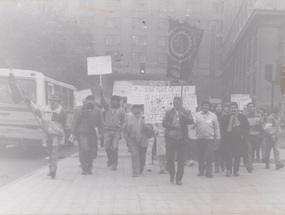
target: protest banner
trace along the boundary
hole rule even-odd
[[[83,105],[83,101],[88,95],[92,95],[92,93],[91,89],[85,89],[87,90],[75,91],[74,94],[76,106],[81,106]]]
[[[210,98],[209,101],[211,104],[218,104],[222,103],[222,100],[219,98]]]
[[[114,82],[113,91],[113,95],[115,95],[128,98],[127,99],[127,103],[130,104],[144,104],[144,86],[136,85],[129,81],[116,81]]]
[[[112,72],[112,63],[111,56],[100,56],[98,57],[93,57],[87,58],[88,75],[100,75],[100,82],[101,87],[102,85],[102,77],[101,75],[106,74],[111,74]]]
[[[127,98],[128,104],[145,104],[145,86],[133,85],[128,93]]]
[[[93,57],[87,58],[88,70],[88,75],[94,75],[111,74],[112,72],[112,67],[111,56],[101,56],[97,57]]]
[[[114,83],[112,96],[113,95],[124,97],[128,97],[127,96],[132,88],[133,86],[133,84],[131,82],[127,81],[115,81]]]
[[[239,110],[243,110],[244,106],[245,106],[250,102],[252,102],[252,100],[248,94],[232,94],[231,97],[231,102],[235,102],[238,103],[239,109]]]
[[[166,110],[167,110],[173,107],[172,105],[173,99],[176,96],[181,96],[181,87],[179,86],[172,87],[170,86],[145,86],[145,106],[144,111],[145,121],[148,123],[161,123],[165,114]]]

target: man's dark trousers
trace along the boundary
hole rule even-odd
[[[212,171],[213,153],[213,148],[214,140],[210,139],[197,139],[198,157],[199,173],[203,175],[205,174],[205,169],[206,171],[206,175],[212,175]]]
[[[170,174],[170,176],[174,178],[176,172],[176,182],[181,182],[184,172],[184,161],[185,147],[186,143],[184,139],[176,139],[168,137],[166,139],[167,159],[167,168]],[[177,169],[177,173],[175,170],[175,152],[176,152],[178,164]]]
[[[96,153],[96,149],[98,146],[98,139],[96,134],[81,134],[80,137],[81,157],[82,155],[81,161],[82,159],[82,169],[88,171],[88,170],[92,170],[93,164],[93,160],[95,157]]]
[[[242,145],[243,144],[241,139],[229,139],[227,140],[226,151],[226,165],[227,171],[231,172],[238,172],[240,167],[240,163],[241,155],[246,153],[243,153],[244,149]],[[244,155],[247,156],[247,155],[248,154]]]

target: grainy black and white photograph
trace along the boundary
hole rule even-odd
[[[285,0],[0,0],[0,215],[211,215],[285,215],[285,4]]]

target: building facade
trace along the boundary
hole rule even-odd
[[[281,96],[279,82],[279,74],[281,66],[284,61],[284,46],[285,0],[227,0],[224,5],[225,7],[225,23],[223,49],[222,72],[223,99],[226,101],[230,100],[231,94],[249,94],[259,107],[271,108],[271,106],[280,106],[281,100]],[[272,65],[273,71],[273,84],[265,79],[265,68],[267,64]]]
[[[74,0],[66,3],[66,14],[77,17],[79,24],[93,33],[94,37],[94,48],[98,56],[103,55],[112,55],[113,74],[105,77],[103,81],[107,82],[107,86],[112,86],[114,80],[121,79],[155,79],[166,80],[166,71],[168,48],[168,21],[169,17],[180,20],[182,22],[186,21],[204,30],[204,33],[198,54],[191,75],[190,83],[196,86],[199,100],[207,100],[213,91],[213,84],[209,75],[216,73],[217,68],[214,72],[210,70],[210,62],[211,50],[210,46],[212,38],[211,32],[214,26],[220,35],[223,30],[223,0],[120,0]],[[140,74],[140,64],[145,62],[145,75]]]

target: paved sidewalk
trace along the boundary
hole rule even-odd
[[[168,174],[162,175],[158,173],[158,165],[153,166],[153,172],[144,174],[137,178],[131,178],[131,165],[130,156],[124,143],[120,147],[120,154],[118,170],[114,171],[106,167],[106,159],[104,150],[100,148],[99,157],[94,162],[94,175],[81,176],[77,154],[60,161],[56,180],[51,180],[47,175],[47,167],[35,172],[0,189],[0,214],[120,214],[219,214],[285,214],[285,169],[278,171],[272,163],[270,171],[265,169],[263,164],[255,164],[255,171],[250,174],[242,167],[240,177],[225,177],[224,173],[215,174],[213,180],[197,176],[197,164],[193,167],[186,166],[182,186],[170,183]],[[283,148],[281,156],[283,156],[285,151]]]

